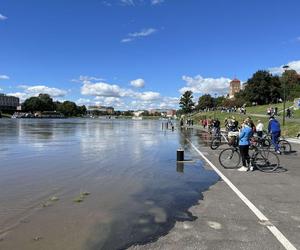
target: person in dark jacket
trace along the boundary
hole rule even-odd
[[[269,120],[268,128],[268,132],[272,134],[271,135],[272,142],[275,148],[275,151],[279,154],[281,153],[279,147],[279,143],[278,145],[279,138],[281,134],[281,132],[280,123],[273,117],[275,116],[271,116]]]

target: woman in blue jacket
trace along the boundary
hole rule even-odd
[[[239,138],[239,148],[242,159],[242,167],[237,170],[242,171],[248,171],[251,169],[249,168],[250,158],[249,154],[250,138],[252,137],[253,133],[253,131],[250,125],[248,120],[245,120],[240,131]]]

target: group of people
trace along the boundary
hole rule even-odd
[[[268,107],[267,110],[267,115],[272,116],[277,116],[278,114],[278,108],[277,107],[273,108],[275,107]]]
[[[249,147],[251,138],[256,131],[258,137],[262,137],[263,133],[263,127],[264,127],[263,123],[259,120],[258,119],[258,124],[255,126],[253,122],[249,116],[243,123],[239,134],[239,148],[242,160],[242,167],[237,170],[242,171],[252,171],[254,167],[250,165]],[[280,154],[279,144],[278,143],[281,132],[280,124],[277,119],[274,118],[274,116],[270,116],[268,126],[268,131],[271,135],[272,142],[275,148],[276,153]]]

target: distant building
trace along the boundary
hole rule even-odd
[[[166,116],[171,117],[176,115],[176,110],[170,109],[151,109],[153,110],[149,110],[149,114],[154,115],[158,113],[162,116]]]
[[[235,94],[240,92],[241,88],[241,84],[240,80],[239,80],[235,78],[236,79],[234,79],[230,82],[229,97],[230,99],[234,98],[234,96]]]
[[[0,110],[16,110],[19,105],[19,98],[17,97],[12,96],[8,96],[4,94],[0,94]]]
[[[113,107],[99,106],[88,106],[87,110],[87,114],[90,115],[110,115],[114,114],[114,109]]]

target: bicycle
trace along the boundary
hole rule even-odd
[[[215,136],[211,141],[210,147],[212,150],[216,150],[222,143],[225,143],[221,141],[223,140],[227,144],[230,146],[235,146],[233,145],[237,144],[238,132],[231,132],[225,133],[219,132],[219,133],[215,135]],[[230,136],[230,133],[234,133],[232,134]]]
[[[262,147],[264,147],[270,149],[272,147],[273,150],[274,148],[274,144],[273,146],[272,141],[271,135],[270,133],[266,133],[262,138],[258,139],[258,144]],[[292,151],[292,147],[290,143],[282,137],[278,140],[278,143],[280,152],[284,153],[288,153]]]
[[[278,156],[273,152],[269,150],[263,149],[257,148],[259,147],[253,147],[254,151],[251,155],[250,158],[250,162],[251,166],[260,170],[260,171],[267,172],[273,172],[280,166],[280,162]],[[232,147],[222,150],[219,156],[219,161],[222,167],[226,169],[234,169],[239,168],[239,166],[241,161],[241,157],[238,146],[234,146],[236,147]]]
[[[225,134],[219,131],[219,132],[215,134],[215,135],[212,139],[210,144],[210,148],[213,150],[215,150],[221,145],[222,141],[223,138],[226,143],[230,143],[229,142],[227,135],[228,134]]]

